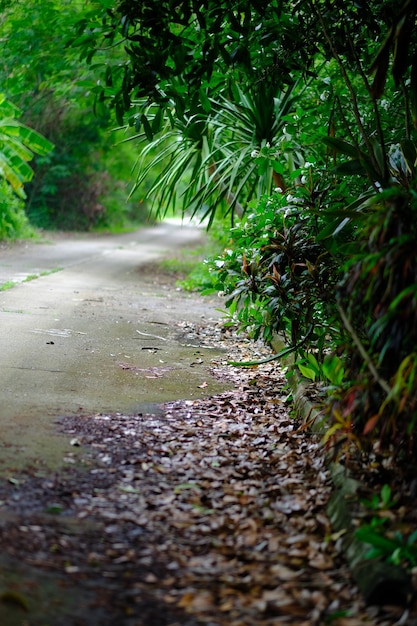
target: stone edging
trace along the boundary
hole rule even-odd
[[[333,493],[327,507],[327,513],[334,531],[340,535],[343,552],[348,563],[354,579],[367,605],[382,605],[393,604],[404,606],[408,605],[412,592],[411,577],[400,567],[376,560],[367,560],[365,556],[369,548],[355,537],[356,529],[354,514],[359,508],[358,491],[361,484],[350,476],[349,470],[328,458],[328,466],[333,484]],[[296,416],[314,432],[319,434],[324,432],[324,418],[306,395],[306,386],[295,373],[288,380],[293,393],[293,403]],[[279,336],[275,336],[270,345],[276,354],[287,346]],[[281,359],[285,365],[291,366],[294,362],[293,355]]]

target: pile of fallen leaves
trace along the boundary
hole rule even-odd
[[[214,626],[269,626],[281,624],[346,626],[412,624],[400,609],[365,607],[340,550],[339,536],[333,535],[325,510],[332,489],[319,439],[298,425],[288,412],[286,378],[275,361],[250,369],[230,368],[225,360],[264,357],[263,347],[252,345],[213,324],[198,328],[182,324],[179,331],[202,345],[219,345],[225,348],[225,358],[213,363],[213,375],[229,379],[234,389],[209,399],[174,402],[163,405],[159,414],[81,416],[62,419],[59,426],[74,446],[82,446],[81,467],[72,463],[69,455],[67,467],[51,477],[37,471],[19,475],[1,485],[0,545],[3,553],[40,571],[53,572],[64,587],[83,589],[76,612],[57,615],[53,625],[193,626],[199,624]],[[47,622],[31,620],[30,605],[20,591],[7,590],[0,598],[19,605],[29,626]]]

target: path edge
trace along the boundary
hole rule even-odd
[[[339,463],[334,461],[327,452],[326,461],[332,481],[332,493],[326,509],[333,531],[340,537],[342,550],[354,579],[366,604],[378,606],[392,604],[407,607],[413,594],[411,576],[400,567],[386,562],[367,559],[368,546],[356,538],[357,525],[354,514],[361,508],[358,493],[362,483],[352,477],[351,472]],[[319,435],[324,435],[326,420],[315,404],[308,398],[307,386],[294,371],[287,379],[292,393],[295,418],[301,422],[304,427]],[[289,346],[278,334],[274,334],[271,344],[272,349],[276,354]],[[290,354],[279,361],[290,369],[294,364],[294,355]]]

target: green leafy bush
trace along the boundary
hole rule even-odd
[[[385,526],[387,518],[380,519],[375,518],[371,524],[361,527],[356,534],[357,538],[364,543],[372,546],[366,555],[368,559],[384,558],[387,562],[410,569],[417,565],[417,530],[407,536],[400,531],[389,532]]]
[[[78,51],[65,44],[73,34],[72,25],[92,8],[82,3],[60,2],[56,0],[29,0],[24,3],[17,2],[9,3],[2,15],[2,27],[0,79],[7,97],[20,106],[25,124],[47,137],[55,146],[54,151],[34,160],[34,176],[27,188],[27,214],[34,225],[45,229],[86,230],[95,227],[120,230],[143,221],[146,210],[141,202],[126,202],[132,165],[137,155],[132,147],[127,155],[127,149],[120,150],[118,168],[111,152],[116,139],[108,130],[110,113],[94,106],[94,90],[97,86],[96,79],[80,59]],[[97,62],[102,58],[113,59],[117,52],[108,49],[97,56]]]
[[[352,383],[341,397],[333,400],[330,411],[350,415],[352,428],[358,433],[366,435],[370,441],[379,441],[383,448],[391,448],[395,454],[414,454],[416,450],[415,428],[417,419],[417,263],[415,252],[417,232],[417,193],[394,185],[370,199],[362,211],[357,233],[357,252],[347,263],[345,276],[339,288],[338,301],[343,321],[352,339],[346,349],[349,355],[349,377]]]
[[[5,180],[0,180],[0,239],[12,239],[27,238],[35,235],[33,229],[30,225],[24,209],[24,202],[15,195],[9,185]]]
[[[325,354],[323,360],[319,361],[313,352],[309,352],[302,358],[298,360],[295,364],[303,377],[308,379],[313,382],[322,381],[336,387],[340,386],[344,380],[345,374],[345,369],[342,360],[336,354]],[[327,387],[328,390],[332,388]]]
[[[312,171],[303,172],[290,192],[277,192],[254,207],[254,211],[231,231],[231,242],[221,257],[215,261],[213,270],[218,276],[217,288],[223,290],[231,319],[252,336],[270,341],[275,332],[281,333],[287,342],[302,358],[299,369],[311,380],[326,379],[324,369],[329,363],[328,358],[342,358],[338,369],[327,368],[327,374],[334,377],[326,408],[330,423],[324,440],[328,445],[353,443],[366,449],[378,441],[381,449],[393,449],[395,454],[413,456],[416,451],[415,427],[417,420],[417,263],[415,252],[417,236],[417,196],[411,180],[408,187],[397,185],[381,189],[377,194],[366,191],[354,201],[347,197],[345,183],[325,184],[328,180],[322,177],[319,185],[314,184]]]
[[[361,500],[363,505],[375,512],[369,522],[362,525],[356,532],[356,537],[361,541],[371,547],[365,556],[369,559],[383,559],[390,563],[410,569],[417,565],[417,530],[404,526],[398,517],[388,514],[388,510],[395,508],[398,504],[392,493],[391,487],[387,483],[381,487],[379,495],[374,493],[371,500]]]
[[[282,334],[287,342],[295,349],[306,349],[314,347],[321,356],[326,343],[328,347],[329,328],[336,330],[334,319],[336,314],[335,295],[335,286],[340,276],[337,254],[325,240],[319,241],[317,236],[324,224],[323,220],[324,212],[320,204],[323,198],[320,189],[311,184],[311,176],[306,168],[306,173],[301,175],[300,182],[284,194],[280,190],[268,198],[264,198],[254,211],[231,231],[231,245],[215,263],[219,280],[218,285],[225,293],[227,306],[236,301],[235,316],[241,327],[247,329],[255,339],[261,336],[269,342],[275,332]]]

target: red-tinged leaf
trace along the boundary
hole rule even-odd
[[[365,425],[363,430],[363,434],[366,435],[370,433],[375,427],[379,419],[379,415],[375,415],[367,421]]]

